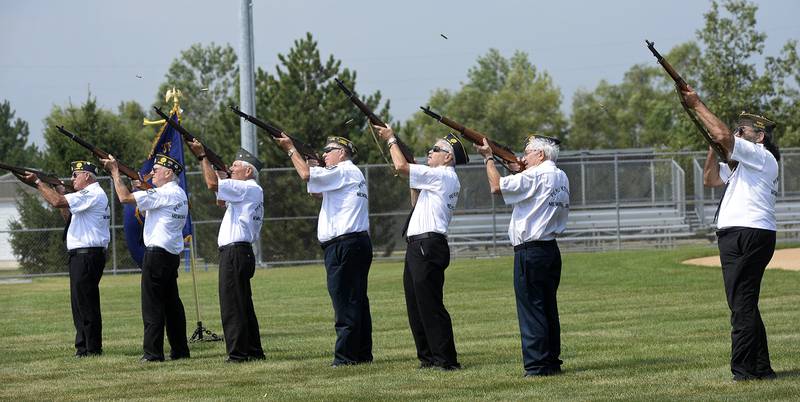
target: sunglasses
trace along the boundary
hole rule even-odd
[[[446,153],[450,153],[449,151],[445,149],[438,146],[434,146],[428,150],[428,153],[441,152]]]
[[[329,153],[335,150],[341,150],[344,148],[336,147],[326,147],[322,149],[323,153]]]

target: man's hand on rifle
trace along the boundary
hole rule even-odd
[[[23,176],[17,176],[20,180],[27,184],[33,185],[35,186],[38,178],[36,174],[29,172],[27,172],[27,174]]]
[[[205,153],[205,149],[203,145],[195,138],[193,141],[188,143],[189,147],[193,154],[198,155],[202,155]]]
[[[493,153],[490,146],[489,147],[488,141],[485,137],[483,140],[483,145],[473,144],[474,147],[478,153],[482,155],[484,159],[488,159],[493,157]]]
[[[101,163],[103,164],[104,168],[112,174],[112,176],[120,174],[119,173],[119,167],[118,163],[114,157],[110,153],[108,159],[100,159]]]
[[[372,126],[374,130],[376,130],[381,138],[387,142],[393,138],[395,138],[394,132],[392,128],[387,125],[388,126],[381,126],[375,125],[373,124]]]
[[[279,147],[281,147],[284,151],[289,152],[294,146],[292,141],[286,134],[282,132],[280,137],[276,138],[275,139],[275,140]]]
[[[697,94],[692,87],[687,85],[688,90],[683,90],[679,87],[677,87],[678,92],[681,97],[682,101],[690,108],[695,109],[698,105],[702,104],[702,102]]]

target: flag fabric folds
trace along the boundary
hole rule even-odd
[[[148,158],[143,163],[139,173],[144,177],[150,173],[154,164],[154,158],[156,154],[164,154],[176,160],[185,167],[182,135],[165,122],[155,141]],[[135,204],[124,204],[123,217],[123,229],[130,254],[137,266],[141,267],[145,246],[143,242],[143,228],[145,217],[140,214]],[[183,232],[184,239],[193,234],[191,212],[187,217]],[[185,169],[179,175],[179,184],[186,192],[188,197]],[[170,120],[179,121],[178,113],[173,109],[170,114]]]

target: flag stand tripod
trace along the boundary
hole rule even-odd
[[[192,273],[194,297],[196,312],[197,326],[190,338],[190,342],[215,341],[221,341],[223,337],[220,337],[213,332],[203,327],[203,324],[200,315],[199,304],[197,290],[197,285],[195,273],[196,269],[193,237],[191,235],[187,236],[189,245],[190,257],[190,268]]]

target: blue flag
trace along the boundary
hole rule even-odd
[[[144,177],[150,173],[154,164],[154,158],[156,154],[164,154],[178,161],[181,165],[185,166],[184,162],[183,143],[181,134],[165,122],[157,139],[147,159],[143,163],[139,173]],[[127,244],[132,257],[139,267],[141,267],[145,248],[143,241],[143,235],[144,217],[140,215],[135,204],[124,204],[123,219],[123,227]],[[193,233],[191,217],[189,213],[183,231],[184,240]],[[189,194],[186,184],[185,167],[179,176],[179,185],[186,193],[188,198]],[[177,113],[173,110],[169,118],[179,122]]]

